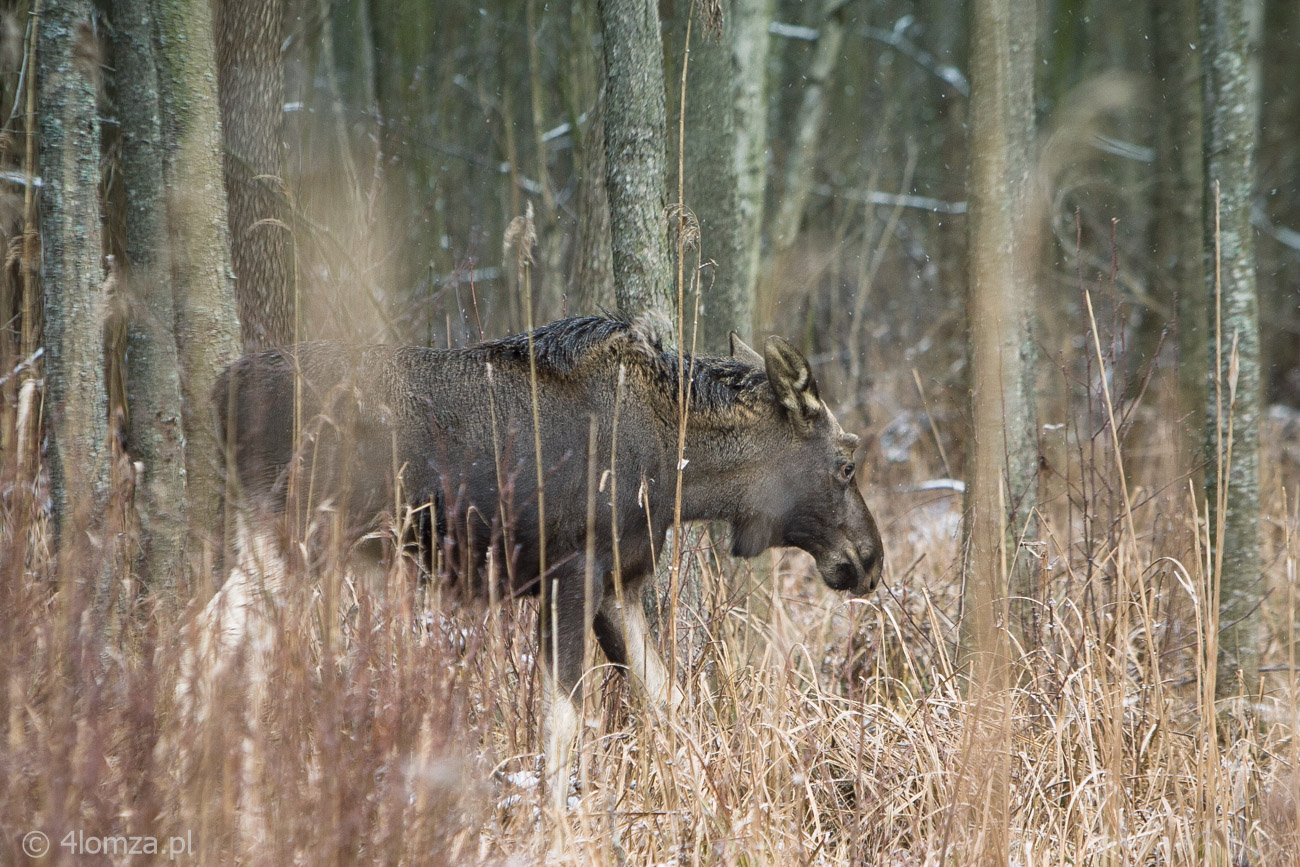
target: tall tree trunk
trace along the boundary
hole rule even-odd
[[[962,642],[967,652],[978,651],[980,658],[999,666],[1009,595],[1026,595],[1029,588],[1015,579],[1016,538],[1034,507],[1037,457],[1030,320],[1035,294],[1031,234],[1033,112],[1034,0],[976,0],[973,7],[971,38],[970,160],[968,169],[969,289],[967,312],[970,346],[972,395],[966,501],[968,548]]]
[[[536,162],[536,180],[540,187],[540,211],[538,225],[539,268],[535,269],[533,282],[538,294],[536,310],[558,314],[563,305],[564,283],[563,278],[564,232],[560,231],[556,196],[551,184],[548,151],[544,136],[548,128],[546,109],[547,86],[542,66],[542,53],[539,41],[544,25],[537,9],[537,0],[525,0],[525,22],[527,30],[527,71],[529,86],[529,111],[533,135],[532,146]]]
[[[1178,344],[1179,416],[1186,417],[1205,406],[1206,336],[1206,309],[1204,298],[1202,211],[1202,96],[1199,59],[1196,47],[1199,43],[1196,0],[1171,0],[1154,5],[1154,31],[1162,36],[1152,42],[1158,106],[1156,184],[1153,208],[1151,286],[1157,298],[1175,311]],[[1204,442],[1195,426],[1188,425],[1182,457],[1186,466],[1192,465]]]
[[[175,308],[171,283],[171,251],[167,242],[162,131],[152,9],[149,0],[121,0],[114,8],[115,57],[118,111],[122,130],[122,164],[126,201],[127,263],[125,274],[128,299],[127,392],[129,411],[128,449],[146,468],[138,491],[143,542],[143,574],[152,584],[170,586],[182,565],[188,513],[179,360],[174,336]]]
[[[0,17],[0,117],[15,118],[21,109],[19,101],[24,94],[20,93],[18,86],[24,59],[23,33],[16,24],[16,13]],[[24,348],[21,343],[21,321],[24,295],[18,275],[13,268],[7,268],[0,278],[0,369],[12,371],[20,362]],[[20,378],[30,376],[30,372],[26,371],[18,376],[9,376],[0,386],[0,452],[11,456],[16,443],[17,408]],[[21,233],[24,215],[11,213],[0,224],[0,240],[9,245]]]
[[[171,255],[176,339],[183,371],[181,382],[192,543],[206,544],[214,554],[221,540],[212,536],[220,526],[223,495],[217,441],[209,401],[218,372],[240,352],[239,328],[230,263],[221,157],[220,116],[217,93],[212,11],[208,0],[154,0],[164,145],[168,232]]]
[[[103,278],[99,199],[100,127],[96,102],[99,76],[91,26],[91,4],[85,0],[55,0],[44,4],[39,17],[39,125],[40,159],[44,181],[41,223],[44,301],[46,406],[50,434],[49,465],[54,530],[65,552],[81,552],[105,498],[107,478],[107,414],[103,337],[105,305],[100,286]]]
[[[717,263],[701,274],[698,349],[712,355],[726,355],[729,345],[729,332],[733,329],[748,337],[752,330],[753,297],[742,285],[744,262],[740,233],[740,197],[736,147],[736,81],[733,53],[734,30],[729,20],[710,22],[703,3],[680,2],[674,24],[675,96],[680,97],[680,73],[689,19],[693,11],[696,17],[690,29],[689,60],[686,69],[684,120],[684,147],[674,168],[683,167],[683,177],[678,179],[685,206],[695,214],[700,228],[699,250],[703,263]],[[686,286],[691,287],[695,256],[690,252],[672,249],[674,255],[686,254]],[[688,314],[687,330],[682,339],[689,345],[691,338]],[[674,128],[684,115],[675,113]],[[673,138],[679,141],[682,130]]]
[[[603,30],[606,72],[605,113],[607,187],[609,194],[615,294],[620,311],[629,317],[654,310],[670,322],[675,320],[666,224],[666,115],[662,45],[657,4],[651,0],[600,0],[599,6]]]
[[[447,103],[441,101],[431,77],[435,61],[442,62],[436,24],[449,14],[443,5],[399,0],[395,2],[370,2],[370,28],[376,56],[375,85],[383,158],[378,196],[383,213],[396,216],[386,227],[390,243],[421,251],[420,257],[396,257],[379,272],[391,287],[417,286],[431,260],[444,270],[460,264],[451,250],[443,252],[440,242],[455,228],[444,223],[443,207],[436,206],[445,177],[439,172],[440,162],[425,145],[427,138],[442,138],[438,125],[450,122]],[[500,50],[501,64],[485,61],[474,83],[481,105],[491,104],[490,93],[508,100],[504,73],[495,68],[518,58],[517,49],[506,54],[504,41],[498,39],[491,15],[475,15],[472,54],[487,58]],[[483,225],[501,226],[524,209],[502,208],[499,212],[483,200],[472,210]],[[483,311],[485,319],[495,319],[497,327],[521,328],[522,315],[492,316],[492,304]],[[489,131],[499,120],[490,113],[473,118],[478,127]],[[513,172],[518,166],[517,154],[491,154],[491,159],[509,161]],[[499,125],[514,134],[512,121],[503,117]],[[516,299],[513,295],[500,306],[508,308]],[[502,86],[498,92],[494,76],[501,76]],[[441,321],[430,332],[442,331]]]
[[[580,209],[578,217],[576,260],[572,293],[578,300],[579,311],[584,314],[594,314],[603,309],[613,309],[616,305],[613,274],[609,195],[606,180],[604,101],[600,95],[591,111],[588,130],[579,130],[575,121],[575,141],[582,140],[581,148],[574,147]]]
[[[757,265],[758,241],[763,191],[766,111],[764,81],[770,2],[733,3],[725,13],[717,3],[680,0],[672,27],[674,63],[669,74],[674,140],[680,145],[669,150],[676,155],[671,174],[682,173],[669,197],[684,204],[699,220],[699,261],[712,264],[699,273],[698,334],[693,334],[694,296],[687,296],[682,341],[704,355],[726,356],[730,350],[730,332],[734,330],[747,340],[752,337]],[[703,612],[702,563],[696,558],[684,566],[677,602],[689,612]],[[695,278],[696,253],[689,249],[674,249],[670,252],[685,259],[678,271],[690,291]],[[705,535],[700,528],[689,528],[682,532],[682,546],[699,550]],[[671,589],[661,580],[657,608],[667,608],[663,593]],[[725,526],[716,523],[710,531],[718,541],[725,537]],[[743,21],[735,17],[741,6],[748,6]],[[681,89],[682,63],[685,67],[685,93]],[[679,642],[682,648],[693,655],[691,644]]]
[[[1261,47],[1257,55],[1261,69],[1258,87],[1268,98],[1260,103],[1262,133],[1258,147],[1256,189],[1270,193],[1259,197],[1264,217],[1275,227],[1287,226],[1293,229],[1300,225],[1300,196],[1278,194],[1290,188],[1300,173],[1300,148],[1295,147],[1295,131],[1300,129],[1300,63],[1296,63],[1296,48],[1300,40],[1300,3],[1266,2]],[[1288,280],[1283,275],[1294,275],[1298,261],[1295,237],[1286,245],[1274,230],[1275,242],[1260,244],[1257,250],[1257,273],[1260,277],[1261,349],[1264,362],[1263,401],[1277,401],[1300,407],[1300,293],[1293,278]]]
[[[1028,594],[1027,569],[1016,567],[1018,535],[1025,520],[1033,512],[1036,489],[1035,408],[1032,399],[1033,350],[1029,323],[1035,301],[1033,222],[1034,58],[1036,0],[973,0],[971,24],[970,159],[968,169],[969,291],[967,307],[972,404],[970,412],[966,500],[966,561],[961,632],[963,655],[971,664],[971,686],[978,710],[968,724],[975,728],[972,787],[986,800],[991,832],[971,861],[996,864],[1004,859],[1008,847],[1010,758],[1005,703],[1010,700],[1012,596]]]
[[[827,108],[827,88],[829,79],[838,61],[845,28],[844,20],[846,7],[853,0],[826,0],[824,20],[819,31],[814,56],[806,75],[807,82],[794,122],[795,139],[786,163],[780,203],[771,228],[772,242],[777,249],[787,249],[793,242],[798,232],[811,188],[813,168]]]
[[[1202,4],[1205,175],[1204,214],[1210,340],[1208,355],[1214,379],[1208,387],[1206,488],[1219,596],[1218,694],[1236,695],[1239,675],[1249,696],[1258,684],[1261,583],[1261,558],[1259,520],[1259,452],[1260,388],[1259,321],[1251,213],[1259,106],[1248,32],[1248,14],[1259,12],[1258,3],[1235,0],[1206,0]]]
[[[688,340],[674,289],[665,207],[667,201],[666,178],[667,130],[664,61],[657,4],[648,0],[600,0],[605,52],[605,126],[607,188],[609,193],[615,295],[620,312],[628,317],[655,313],[671,343]],[[683,553],[696,537],[684,530],[674,533],[663,552],[668,569],[659,569],[655,581],[645,586],[642,600],[652,632],[660,634],[660,613],[671,617],[681,599],[689,606],[701,597],[699,569],[678,567],[687,559]]]
[[[762,244],[762,230],[767,161],[767,65],[770,43],[769,28],[772,18],[773,0],[732,0],[730,26],[735,114],[735,145],[734,152],[738,194],[737,198],[738,238],[741,254],[735,285],[738,293],[744,297],[748,305],[746,317],[737,316],[736,329],[746,341],[751,340]]]
[[[284,81],[280,52],[282,37],[282,0],[216,0],[215,6],[221,119],[225,148],[225,183],[229,204],[230,243],[244,347],[250,350],[293,343],[298,333],[293,292],[292,253],[280,180],[282,175],[282,129]]]
[[[579,206],[576,234],[573,274],[570,295],[577,300],[577,310],[585,315],[615,307],[611,242],[610,211],[606,175],[603,78],[604,74],[603,59],[594,48],[594,33],[598,30],[596,0],[580,0],[570,7],[570,50],[566,93],[574,143],[573,156]],[[587,120],[585,129],[580,121],[585,111]]]

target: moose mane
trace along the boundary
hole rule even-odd
[[[624,363],[643,372],[650,383],[675,406],[678,383],[678,355],[675,349],[665,349],[661,337],[652,326],[641,320],[633,321],[615,316],[590,316],[562,319],[542,326],[532,331],[532,351],[540,374],[571,375],[584,365],[592,363]],[[684,354],[680,360],[690,375],[691,412],[706,417],[753,409],[770,396],[766,372],[734,358],[721,358]],[[527,332],[460,350],[476,360],[527,365],[530,351]]]

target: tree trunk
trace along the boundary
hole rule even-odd
[[[1033,345],[1030,339],[1030,317],[1035,302],[1032,168],[1035,19],[1036,0],[973,0],[971,23],[970,159],[968,169],[969,292],[967,307],[971,390],[966,501],[966,541],[961,638],[964,659],[971,664],[971,695],[976,698],[976,714],[972,717],[975,778],[968,784],[987,802],[978,808],[991,830],[972,862],[1000,863],[1010,844],[1004,833],[1010,822],[1010,745],[1005,703],[1010,701],[1012,596],[1028,594],[1027,568],[1017,568],[1017,541],[1027,516],[1032,514],[1036,492],[1035,408],[1032,401]]]
[[[715,263],[700,274],[701,288],[697,348],[710,355],[726,355],[729,345],[729,332],[733,329],[748,337],[752,331],[753,296],[741,284],[745,262],[741,244],[739,176],[737,171],[736,104],[736,71],[733,61],[734,29],[728,19],[716,31],[707,23],[700,4],[681,2],[672,29],[674,36],[674,96],[680,98],[680,74],[689,15],[696,13],[691,29],[685,88],[684,150],[673,167],[684,166],[683,177],[678,179],[685,206],[694,213],[700,228],[699,251],[702,264]],[[692,287],[696,256],[690,250],[678,250],[676,239],[670,239],[672,255],[686,255],[684,273],[687,290]],[[684,341],[690,346],[693,300],[688,300]],[[675,111],[674,122],[683,117]]]
[[[122,130],[122,162],[126,204],[127,260],[125,278],[128,299],[127,392],[129,411],[128,449],[144,466],[143,480],[137,489],[143,541],[142,574],[156,586],[171,586],[183,562],[187,514],[185,462],[179,361],[174,337],[175,311],[171,282],[171,251],[167,242],[162,131],[153,20],[149,0],[121,0],[114,8],[115,57],[118,111]]]
[[[298,332],[293,290],[292,252],[281,183],[284,76],[280,55],[282,36],[282,0],[218,0],[215,4],[220,111],[225,148],[224,173],[229,206],[230,247],[244,347],[247,351],[295,342]]]
[[[1258,86],[1268,100],[1260,102],[1262,134],[1258,146],[1256,189],[1269,192],[1259,197],[1263,217],[1274,227],[1300,227],[1300,196],[1278,194],[1289,189],[1300,174],[1300,148],[1295,147],[1295,131],[1300,129],[1300,63],[1296,63],[1296,49],[1300,41],[1300,3],[1265,3],[1262,45],[1257,55],[1261,68]],[[1298,238],[1277,233],[1276,228],[1270,231],[1275,240],[1258,245],[1256,269],[1260,278],[1261,350],[1264,365],[1263,398],[1265,404],[1276,401],[1300,408],[1300,294],[1294,280],[1279,279],[1296,271]],[[1279,243],[1286,236],[1291,243]]]
[[[786,249],[792,244],[798,232],[811,187],[813,167],[827,109],[827,83],[839,58],[844,32],[845,8],[851,0],[826,0],[824,20],[820,28],[814,56],[806,75],[807,82],[794,122],[795,140],[786,163],[780,203],[771,230],[773,245],[779,249]]]
[[[578,300],[579,312],[588,315],[616,307],[612,259],[609,193],[606,178],[604,109],[603,96],[598,98],[591,112],[588,131],[579,130],[575,124],[575,141],[582,139],[581,149],[575,148],[578,177],[578,194],[581,205],[578,217],[575,275],[572,293]]]
[[[223,494],[217,441],[209,401],[218,372],[240,353],[239,329],[230,264],[222,172],[220,126],[211,5],[206,0],[160,1],[154,3],[164,143],[168,236],[171,253],[176,339],[183,371],[181,379],[191,534],[192,552],[205,543],[214,554],[221,542],[215,535],[220,525]]]
[[[603,79],[603,60],[594,49],[594,32],[598,26],[595,0],[581,0],[572,5],[570,16],[570,51],[567,94],[569,120],[573,128],[574,165],[579,203],[571,296],[577,300],[577,311],[587,315],[615,307],[611,242],[610,211],[606,175]],[[588,117],[585,129],[579,120],[585,111]]]
[[[1201,133],[1202,95],[1197,46],[1199,42],[1196,0],[1173,0],[1155,5],[1154,30],[1162,37],[1153,41],[1158,107],[1156,182],[1153,210],[1151,286],[1157,298],[1175,311],[1178,347],[1179,417],[1187,417],[1205,406],[1206,336],[1206,308],[1200,287],[1204,286],[1202,228],[1202,174]],[[1204,440],[1195,426],[1185,426],[1183,466],[1195,465]]]
[[[1034,0],[976,0],[973,8],[971,42],[970,160],[968,170],[969,234],[969,294],[967,311],[971,365],[972,400],[966,498],[968,563],[963,604],[962,643],[966,652],[978,652],[980,660],[1001,666],[1009,595],[1028,595],[1029,587],[1017,577],[1028,571],[1015,569],[1016,540],[1034,506],[1037,457],[1030,317],[1034,302],[1032,227],[1031,149],[1034,135],[1033,98]]]
[[[1260,388],[1259,321],[1251,213],[1259,103],[1252,75],[1247,9],[1258,14],[1258,3],[1243,4],[1234,0],[1207,0],[1202,5],[1205,176],[1204,215],[1210,340],[1208,350],[1213,379],[1208,388],[1206,489],[1219,598],[1218,694],[1237,695],[1239,676],[1249,697],[1258,685],[1261,584],[1261,557],[1259,519],[1259,442]]]
[[[49,427],[49,466],[53,529],[72,566],[85,553],[82,548],[102,509],[107,487],[107,414],[103,338],[105,307],[101,286],[103,278],[99,198],[100,128],[96,102],[99,72],[92,47],[91,4],[82,0],[54,0],[43,5],[39,20],[39,143],[44,187],[41,195],[42,281],[44,296],[45,404]]]
[[[664,61],[657,4],[643,0],[600,0],[606,65],[605,113],[606,171],[610,208],[615,296],[622,315],[656,314],[657,323],[670,343],[688,339],[676,314],[683,314],[675,297],[666,217],[666,105]],[[700,598],[700,570],[686,565],[686,551],[698,536],[683,529],[666,540],[662,563],[654,582],[645,586],[642,600],[652,632],[660,636],[660,614],[670,617],[681,599],[688,609]],[[682,567],[675,587],[673,577],[678,565]],[[675,650],[690,650],[679,643]]]
[[[666,224],[666,116],[662,45],[657,4],[651,0],[601,0],[599,6],[603,28],[606,73],[605,112],[607,186],[609,195],[615,295],[621,314],[634,317],[653,310],[670,322],[675,321]]]
[[[736,316],[735,328],[747,342],[751,339],[762,245],[762,231],[767,162],[767,65],[770,43],[769,28],[772,18],[773,0],[733,0],[730,25],[735,113],[735,162],[738,194],[737,198],[738,238],[741,254],[735,286],[748,305],[745,317]]]

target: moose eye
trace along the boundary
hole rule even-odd
[[[846,463],[841,466],[841,475],[844,482],[851,482],[854,477],[856,468],[854,463]]]

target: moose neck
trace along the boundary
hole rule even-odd
[[[683,360],[689,371],[689,402],[682,473],[682,520],[734,520],[746,497],[746,484],[753,481],[759,450],[755,433],[767,414],[764,408],[771,400],[764,373],[733,359],[686,356]],[[674,353],[663,353],[661,366],[656,366],[659,388],[648,391],[657,398],[662,440],[675,471],[680,429],[680,404],[677,378],[678,360]]]
[[[703,419],[688,422],[684,453],[685,464],[682,468],[682,519],[687,521],[702,520],[719,520],[734,522],[743,503],[747,500],[746,483],[753,478],[757,458],[750,454],[749,439],[735,430],[711,426]],[[676,447],[676,430],[672,442]]]

